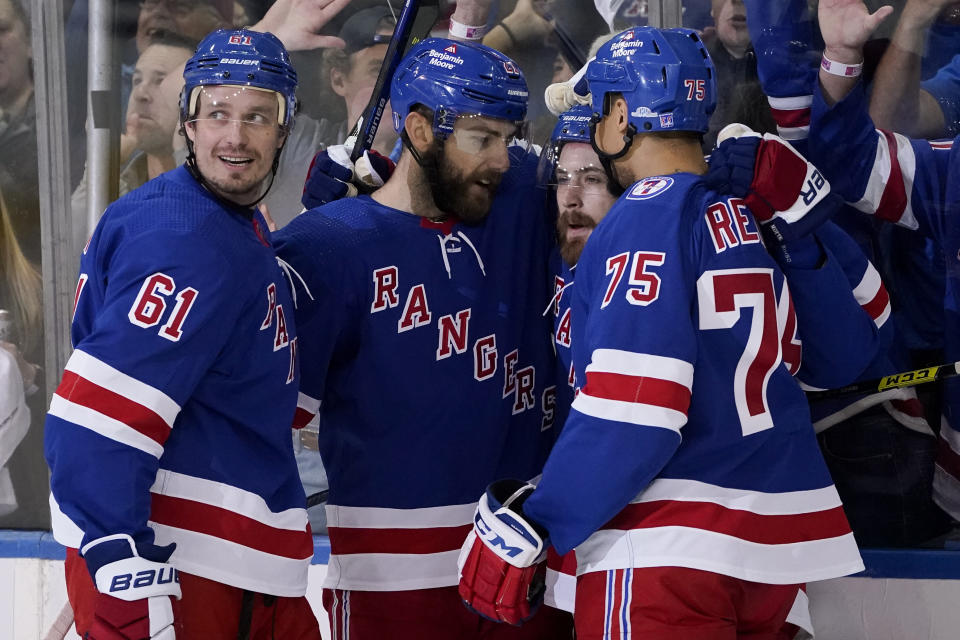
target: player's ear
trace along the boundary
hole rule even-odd
[[[335,68],[330,68],[330,85],[332,89],[338,96],[345,97],[347,90],[347,80],[346,75],[342,70]]]
[[[195,143],[196,137],[196,131],[195,129],[196,125],[195,121],[187,120],[182,126],[182,130],[187,138],[191,143]]]
[[[613,122],[618,132],[622,135],[626,134],[629,123],[628,110],[628,105],[623,97],[617,97],[614,101],[611,109],[611,113],[614,118]]]
[[[404,127],[411,144],[420,152],[426,151],[433,144],[434,136],[432,128],[432,123],[423,115],[415,111],[411,111],[407,115],[404,122]]]

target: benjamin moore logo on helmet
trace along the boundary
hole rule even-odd
[[[515,64],[511,61],[503,61],[503,66],[505,70],[508,74],[519,74],[519,71]]]
[[[643,46],[643,41],[635,39],[634,31],[627,31],[622,35],[618,41],[613,43],[610,48],[611,52],[611,57],[621,57],[634,54],[637,50]]]
[[[453,69],[455,65],[464,65],[464,58],[456,56],[457,48],[455,45],[447,46],[443,51],[430,50],[428,55],[430,56],[429,64],[447,69]]]
[[[633,187],[627,197],[627,199],[634,200],[644,200],[649,199],[661,194],[672,186],[674,182],[673,178],[656,176],[644,179]]]

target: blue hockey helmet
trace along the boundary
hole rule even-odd
[[[622,32],[603,45],[587,68],[586,77],[592,97],[594,119],[600,119],[608,110],[607,95],[620,92],[627,103],[630,123],[637,133],[666,131],[687,131],[703,133],[707,131],[709,118],[716,106],[716,72],[705,46],[696,31],[680,28],[663,30],[650,27],[635,27]]]
[[[188,120],[196,111],[199,91],[202,86],[219,85],[236,85],[276,92],[279,104],[278,121],[285,129],[291,126],[296,110],[297,74],[291,63],[287,50],[278,38],[272,34],[241,29],[237,30],[218,30],[205,37],[198,46],[196,52],[186,63],[183,74],[185,84],[181,94],[180,107],[181,122]]]
[[[590,122],[592,115],[592,109],[586,105],[578,105],[561,114],[551,136],[551,146],[565,142],[579,142],[590,143]]]
[[[586,105],[577,105],[560,115],[551,135],[549,145],[541,152],[538,168],[538,183],[542,186],[553,184],[556,166],[564,144],[568,142],[591,143],[590,127],[592,116],[592,109]]]
[[[433,131],[436,135],[444,137],[452,133],[458,115],[478,115],[515,122],[523,121],[527,112],[528,90],[524,75],[514,61],[495,50],[480,44],[437,38],[428,38],[414,46],[400,63],[391,83],[391,100],[395,131],[402,132],[406,117],[416,104],[421,104],[434,111]]]

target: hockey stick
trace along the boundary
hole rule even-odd
[[[559,23],[554,22],[554,33],[564,56],[570,64],[571,68],[575,71],[581,68],[586,62],[585,57],[580,48],[574,41],[568,32]]]
[[[809,400],[816,400],[840,397],[854,394],[882,392],[887,390],[904,388],[937,381],[960,375],[960,362],[954,362],[890,375],[875,379],[854,383],[841,388],[819,391],[806,392]]]
[[[355,140],[350,160],[355,163],[365,152],[371,148],[386,105],[390,98],[390,83],[402,58],[409,50],[411,46],[428,35],[440,12],[440,0],[406,0],[398,19],[370,99],[362,115],[347,137]]]
[[[329,493],[329,489],[325,489],[306,497],[306,503],[307,509],[324,503],[327,501]]]
[[[42,640],[64,640],[72,628],[74,621],[74,612],[68,600],[64,605],[57,617]]]

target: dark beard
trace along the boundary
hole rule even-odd
[[[570,213],[561,212],[558,217],[557,222],[557,231],[559,247],[561,257],[566,264],[571,267],[577,264],[581,253],[585,245],[585,239],[577,238],[571,241],[567,241],[566,237],[570,224],[585,227],[592,229],[597,225],[591,217],[577,211]]]
[[[422,164],[436,207],[444,212],[455,216],[462,222],[469,225],[477,225],[483,222],[488,215],[502,176],[499,172],[478,170],[470,174],[464,174],[446,160],[442,143],[437,142],[432,150],[422,154]],[[486,189],[489,197],[479,197],[471,196],[467,193],[471,185],[476,185],[479,179],[486,179],[491,183]]]

